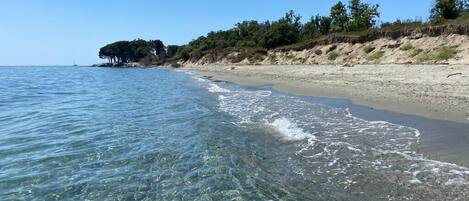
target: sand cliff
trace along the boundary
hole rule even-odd
[[[264,50],[240,49],[229,49],[218,51],[214,51],[205,55],[199,59],[192,59],[185,61],[180,61],[179,64],[183,66],[194,66],[220,64],[227,65],[279,65],[320,64],[469,64],[469,26],[465,25],[447,25],[443,26],[436,26],[410,30],[384,31],[375,31],[359,36],[347,36],[333,35],[317,40],[302,44],[298,44],[266,51]]]

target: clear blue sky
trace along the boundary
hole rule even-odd
[[[72,64],[74,60],[79,64],[93,64],[101,61],[97,56],[98,49],[105,44],[118,40],[129,40],[137,38],[148,39],[161,39],[166,44],[184,44],[197,37],[211,31],[231,28],[236,22],[253,19],[262,21],[279,19],[287,10],[293,10],[301,15],[305,21],[315,14],[328,15],[330,7],[338,0],[199,0],[195,1],[185,0],[76,0],[2,0],[0,4],[0,65],[51,65]],[[381,17],[379,21],[390,21],[398,18],[404,19],[420,17],[426,19],[433,0],[365,0],[365,2],[380,4]]]

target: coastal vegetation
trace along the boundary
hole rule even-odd
[[[406,51],[410,50],[414,48],[412,44],[410,43],[407,43],[403,44],[400,48],[400,50],[405,51]]]
[[[444,46],[436,48],[430,53],[432,53],[432,57],[433,59],[438,61],[442,60],[446,60],[450,59],[454,57],[456,53],[456,51],[454,47]]]
[[[303,23],[301,16],[292,11],[287,12],[282,18],[272,21],[259,22],[254,20],[239,22],[232,29],[209,32],[206,36],[201,36],[182,46],[174,45],[165,46],[161,40],[153,40],[147,41],[139,39],[131,41],[120,41],[103,46],[99,52],[99,58],[108,59],[109,63],[116,63],[139,62],[145,64],[162,64],[166,62],[189,61],[196,61],[204,57],[218,58],[223,57],[239,62],[245,60],[258,62],[267,56],[267,51],[277,49],[305,49],[314,45],[316,41],[329,37],[349,36],[360,37],[375,31],[398,30],[405,30],[421,28],[435,25],[450,24],[469,24],[468,0],[435,0],[434,7],[430,10],[431,16],[426,22],[420,19],[410,20],[399,20],[378,24],[376,19],[380,16],[379,5],[365,3],[360,0],[350,0],[346,3],[340,1],[331,7],[329,16],[315,15]],[[363,51],[368,54],[374,52],[376,47],[369,45],[363,47]],[[446,58],[449,54],[431,53],[430,58]],[[331,52],[336,49],[326,50],[329,60],[334,60],[338,57]],[[368,57],[373,60],[381,57],[385,54],[378,51]],[[412,44],[404,44],[399,49],[403,51],[413,50]],[[413,57],[427,57],[421,52],[415,52],[408,53]],[[450,53],[447,48],[438,52]]]
[[[421,53],[422,52],[424,51],[421,49],[414,49],[409,55],[409,57],[413,58],[414,57],[415,57]]]
[[[376,18],[379,17],[378,5],[372,5],[364,3],[359,0],[350,0],[348,7],[340,1],[331,8],[330,16],[323,16],[317,15],[310,18],[310,20],[303,24],[301,22],[301,17],[292,11],[287,12],[283,17],[276,21],[256,22],[258,21],[246,21],[238,23],[234,28],[224,31],[211,32],[190,42],[183,51],[181,55],[182,59],[192,59],[196,60],[207,54],[220,49],[231,48],[254,48],[273,49],[278,47],[300,43],[317,39],[323,36],[335,33],[363,31],[371,28],[376,25]]]
[[[447,60],[452,58],[456,55],[456,51],[454,47],[445,46],[441,46],[441,47],[434,48],[432,51],[426,52],[420,52],[417,56],[416,54],[416,59],[421,62],[434,61],[440,61]]]
[[[331,52],[330,54],[329,52],[328,59],[328,60],[333,61],[335,61],[339,55],[337,55],[339,54],[335,52]]]
[[[375,51],[375,47],[374,47],[370,44],[368,45],[363,47],[363,51],[368,54],[369,53],[373,51],[374,49]]]
[[[162,58],[166,57],[166,52],[165,47],[162,41],[158,40],[153,40],[147,41],[140,39],[130,41],[118,41],[107,45],[101,48],[99,52],[99,57],[103,59],[108,59],[109,63],[117,63],[138,62],[144,59],[148,59],[151,61],[161,60]]]
[[[384,56],[385,52],[383,51],[378,51],[374,53],[367,57],[367,60],[371,61],[379,59]]]

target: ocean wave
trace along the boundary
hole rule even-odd
[[[402,178],[402,185],[408,185],[449,190],[449,186],[458,186],[469,190],[469,176],[467,168],[448,163],[428,159],[417,152],[415,147],[420,141],[420,131],[414,128],[395,124],[384,121],[370,121],[359,118],[350,113],[348,109],[335,108],[330,106],[306,102],[297,97],[280,94],[273,96],[271,92],[266,90],[248,90],[238,86],[226,84],[221,87],[212,83],[208,85],[209,92],[226,93],[219,96],[219,110],[239,118],[240,123],[247,124],[266,124],[277,131],[281,140],[296,141],[301,144],[297,152],[298,156],[307,160],[306,165],[302,168],[294,168],[296,172],[312,177],[320,176],[342,184],[346,188],[352,188],[355,182],[359,180],[365,180],[371,183],[380,181],[378,177],[396,174]],[[361,178],[365,172],[374,176]],[[454,174],[456,170],[459,174]]]
[[[276,119],[272,122],[267,124],[269,125],[282,134],[282,137],[287,140],[297,140],[312,139],[316,138],[313,135],[306,133],[294,123],[293,123],[289,120],[287,118],[281,117],[283,118]]]
[[[215,84],[211,83],[210,85],[209,83],[208,90],[209,92],[214,93],[226,93],[230,92],[230,90],[222,88],[219,86]]]

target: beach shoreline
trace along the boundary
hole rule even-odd
[[[450,121],[469,124],[469,68],[465,65],[360,65],[351,66],[331,65],[248,65],[242,66],[220,65],[212,65],[183,67],[184,69],[197,72],[213,79],[233,82],[242,85],[255,85],[270,84],[275,90],[296,95],[336,98],[351,100],[355,104],[383,110],[387,110],[405,114],[421,116],[433,119]]]

